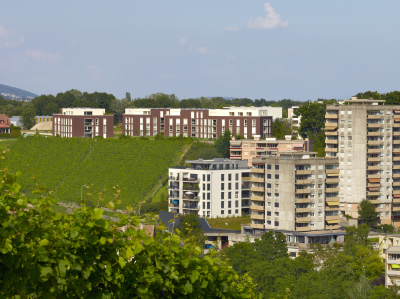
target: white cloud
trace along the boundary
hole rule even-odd
[[[30,58],[37,61],[41,62],[56,63],[61,59],[60,55],[56,53],[47,52],[39,50],[33,50],[29,49],[25,51],[25,55]]]
[[[273,29],[281,27],[282,28],[287,27],[289,23],[289,21],[284,21],[282,20],[280,15],[276,13],[275,9],[270,5],[267,1],[264,5],[264,9],[266,13],[266,17],[258,17],[254,19],[253,18],[249,19],[247,24],[247,28],[260,29]]]
[[[179,43],[180,46],[182,47],[186,47],[189,51],[190,52],[192,51],[194,47],[193,44],[192,44],[185,38],[181,38],[180,42]]]
[[[209,50],[205,47],[200,47],[197,51],[197,53],[202,54],[210,54]]]
[[[239,31],[239,27],[228,27],[230,26],[224,28],[224,29],[229,32],[238,32]]]
[[[14,28],[8,29],[4,27],[5,26],[0,24],[0,46],[5,47],[17,47],[21,45],[24,41],[24,37],[22,35],[18,34]]]
[[[236,58],[237,57],[231,54],[228,54],[226,58],[228,60],[235,60]]]

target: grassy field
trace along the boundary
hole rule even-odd
[[[151,202],[154,203],[159,202],[166,201],[168,197],[168,183],[167,183],[157,191],[157,192],[153,198]]]
[[[241,224],[246,224],[251,223],[251,220],[249,216],[242,216],[244,217],[239,217],[221,218],[217,218],[207,219],[208,222],[212,228],[226,229],[239,230],[241,229]]]
[[[160,179],[165,176],[169,167],[177,164],[180,160],[187,141],[175,139],[155,140],[127,139],[104,139],[60,138],[33,136],[25,138],[21,138],[11,144],[10,149],[3,161],[12,172],[22,171],[18,180],[23,187],[21,191],[28,195],[39,186],[58,201],[79,203],[81,197],[96,205],[99,198],[105,203],[109,202],[119,193],[118,198],[124,204],[134,204],[144,199],[155,186],[160,183]]]
[[[17,140],[15,139],[10,139],[8,140],[0,140],[0,151],[3,151],[9,148],[10,148],[10,146]]]

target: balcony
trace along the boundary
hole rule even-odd
[[[394,128],[400,128],[400,122],[394,122],[393,125]]]
[[[251,199],[253,201],[265,201],[265,198],[262,196],[251,196],[250,200]]]
[[[393,136],[400,136],[400,131],[393,131]]]
[[[197,205],[185,205],[184,204],[183,209],[190,210],[199,210],[199,206]]]
[[[311,208],[309,207],[305,208],[297,208],[295,209],[295,213],[307,213],[311,212]]]
[[[338,140],[336,139],[325,139],[325,143],[328,144],[338,144]]]
[[[380,200],[378,199],[374,200],[369,200],[369,202],[375,205],[376,204],[380,204]]]
[[[338,128],[338,124],[336,123],[332,123],[328,122],[326,123],[325,124],[325,129],[328,130],[334,130]]]
[[[327,193],[335,193],[339,192],[339,188],[337,187],[333,188],[326,188],[325,191]]]
[[[392,140],[392,144],[400,144],[400,140]]]
[[[340,201],[340,199],[337,195],[336,197],[326,197],[325,200],[327,202]]]
[[[339,174],[340,170],[338,169],[326,169],[326,173],[329,174]]]
[[[251,177],[251,182],[259,183],[263,183],[265,182],[265,178],[253,177]]]
[[[392,210],[393,212],[400,211],[400,207],[392,207]]]
[[[311,202],[311,198],[309,197],[307,198],[297,198],[295,199],[295,203],[309,203]]]
[[[260,229],[264,229],[265,228],[264,224],[253,224],[252,222],[251,227],[251,228]]]
[[[251,219],[258,220],[264,220],[265,216],[263,215],[255,215],[251,214],[250,217]]]
[[[339,183],[339,178],[328,178],[324,181],[328,184]]]
[[[311,218],[309,217],[304,217],[298,218],[297,216],[296,221],[298,223],[307,223],[311,221]]]
[[[381,153],[381,149],[367,149],[367,153],[370,154],[377,154]]]
[[[400,182],[398,182],[394,181],[392,184],[392,186],[400,186]]]
[[[379,196],[380,194],[380,192],[378,191],[369,192],[371,191],[367,192],[367,196]]]
[[[379,128],[384,124],[378,123],[367,123],[367,127],[370,128]]]
[[[381,158],[379,157],[371,157],[367,158],[367,161],[370,162],[380,162],[381,160]]]
[[[393,198],[393,203],[396,204],[400,204],[400,198]]]
[[[377,171],[381,169],[381,166],[368,166],[367,169],[369,171]]]
[[[325,227],[326,229],[330,229],[334,230],[335,229],[339,229],[340,227],[340,225],[339,224],[335,224],[333,225],[326,225]]]
[[[338,136],[338,132],[336,131],[325,131],[325,135],[328,136]]]
[[[393,190],[393,194],[398,195],[400,194],[400,190]]]
[[[340,207],[338,206],[326,206],[325,209],[325,211],[339,211]]]
[[[391,159],[394,161],[400,161],[400,156],[395,156]]]
[[[394,165],[393,164],[392,169],[400,169],[400,165]]]
[[[251,172],[254,173],[265,173],[265,169],[263,168],[251,168]]]
[[[252,186],[250,190],[254,192],[265,192],[265,188],[263,187],[256,187]]]
[[[400,178],[400,173],[393,173],[392,176],[394,178]]]
[[[310,231],[310,226],[304,226],[300,227],[296,227],[295,230],[299,232]]]
[[[383,117],[383,115],[379,114],[369,114],[368,116],[367,114],[367,119],[382,119]]]
[[[326,147],[325,150],[326,152],[330,152],[337,153],[338,152],[338,148],[334,148]]]
[[[325,216],[325,220],[335,220],[339,221],[339,215],[334,215],[330,216]]]
[[[325,119],[338,119],[338,114],[325,114]]]
[[[200,199],[200,197],[198,196],[184,196],[183,199],[185,201],[199,201]]]
[[[309,179],[305,179],[303,180],[297,180],[296,179],[295,184],[300,185],[307,185],[311,183],[311,180]]]
[[[371,132],[367,132],[367,136],[379,136],[382,134],[378,131],[375,131]]]
[[[297,175],[311,175],[311,170],[307,169],[308,170],[296,170],[295,173]]]
[[[265,210],[265,206],[261,205],[251,205],[250,208],[252,210],[259,211],[263,211]]]
[[[296,189],[295,192],[297,194],[307,194],[311,193],[311,189]]]
[[[382,141],[380,140],[368,140],[367,143],[368,145],[373,146],[378,146],[382,144]]]
[[[378,174],[370,174],[366,176],[368,177],[366,178],[371,179],[380,179],[380,175]]]

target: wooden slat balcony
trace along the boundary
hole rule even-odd
[[[369,192],[371,191],[367,192],[367,195],[370,196],[379,196],[380,194],[380,192],[378,191]]]
[[[334,113],[336,114],[325,114],[325,119],[338,119],[338,114]]]
[[[297,180],[296,179],[295,184],[300,185],[310,184],[311,182],[311,180],[310,179],[306,179],[304,180]]]
[[[338,224],[334,224],[336,225],[326,225],[325,228],[330,230],[330,229],[334,230],[335,229],[339,229],[340,227],[340,225]]]
[[[339,220],[339,215],[334,215],[332,216],[325,216],[325,220]]]
[[[370,203],[375,204],[380,204],[380,200],[378,199],[374,200],[369,200]]]
[[[393,181],[392,186],[400,186],[400,182],[394,182]]]
[[[339,178],[328,178],[324,181],[328,184],[339,183]]]
[[[265,173],[265,169],[263,168],[251,168],[251,172],[254,173]]]
[[[393,131],[393,136],[400,136],[400,131]]]
[[[250,200],[251,199],[253,201],[265,201],[265,198],[262,196],[251,196]]]
[[[265,181],[265,178],[253,177],[251,177],[251,182],[262,183],[266,182]]]
[[[325,139],[325,144],[338,144],[338,140],[336,139]]]
[[[379,115],[381,114],[377,115],[367,115],[367,119],[382,119],[383,117],[383,115]]]
[[[367,127],[370,128],[379,128],[384,124],[378,123],[367,123]]]
[[[338,136],[338,132],[336,131],[325,131],[325,135],[328,136]]]
[[[394,128],[400,128],[400,122],[394,122],[393,125]]]
[[[379,136],[382,134],[378,131],[376,132],[367,132],[367,136]]]
[[[295,192],[297,194],[307,194],[311,193],[311,189],[296,189]]]
[[[381,151],[381,149],[367,149],[367,153],[370,154],[379,154]]]
[[[395,161],[400,161],[400,156],[396,157],[393,157],[392,160]]]
[[[331,122],[333,123],[327,122],[325,124],[325,129],[328,130],[333,130],[338,128],[338,123],[336,122]]]
[[[311,198],[296,198],[295,201],[295,203],[309,203],[311,202]]]
[[[252,228],[259,229],[264,229],[265,228],[264,224],[253,224],[252,222],[251,226]]]
[[[325,191],[327,193],[335,193],[339,192],[340,189],[337,187],[335,188],[326,188]]]
[[[327,197],[326,196],[325,201],[329,202],[336,201],[340,201],[340,199],[337,195],[336,197]]]
[[[311,221],[311,218],[309,217],[300,217],[302,218],[297,217],[296,220],[297,223],[307,223]]]
[[[393,203],[396,204],[400,204],[400,198],[393,198]]]
[[[400,169],[400,165],[394,165],[393,164],[392,169]]]
[[[251,214],[250,217],[251,219],[260,220],[264,220],[265,216],[263,215],[255,215]]]
[[[325,150],[327,152],[332,152],[337,153],[338,152],[338,148],[336,148],[326,147]]]
[[[396,212],[399,211],[400,211],[400,207],[392,207],[392,211]]]
[[[295,211],[295,213],[307,213],[311,212],[311,208],[309,207],[305,208],[297,208]]]
[[[263,187],[257,187],[251,186],[251,189],[249,190],[256,192],[265,192],[265,188]]]
[[[393,189],[392,194],[397,195],[399,195],[400,194],[400,190],[394,190]]]
[[[263,211],[265,210],[265,206],[259,205],[251,205],[250,208],[252,210],[259,211]]]
[[[326,173],[329,174],[339,174],[340,170],[338,169],[326,169]]]
[[[369,166],[368,165],[367,170],[371,171],[375,171],[376,169],[376,171],[381,169],[381,166]]]
[[[309,226],[305,226],[301,227],[296,227],[295,230],[301,232],[310,231],[311,229],[311,227]]]
[[[400,173],[393,173],[392,176],[394,178],[400,178]]]
[[[296,170],[295,173],[297,175],[309,175],[311,174],[311,170]]]
[[[392,140],[392,144],[400,144],[400,140]],[[399,122],[399,124],[400,124],[400,123]]]
[[[381,158],[379,157],[371,157],[367,158],[367,161],[370,162],[380,162],[381,160]]]
[[[378,174],[371,174],[367,175],[368,180],[369,179],[372,179],[377,178],[375,179],[380,179],[380,175]]]
[[[325,206],[325,211],[339,211],[340,209],[340,207],[338,206]]]

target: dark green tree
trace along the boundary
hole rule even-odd
[[[292,135],[292,126],[290,120],[286,118],[276,118],[273,122],[272,131],[272,135],[278,139],[282,140],[285,139],[285,135]]]
[[[223,135],[222,133],[219,138],[215,141],[214,146],[221,155],[225,158],[229,158],[230,156],[230,147],[231,133],[229,129],[226,129]]]
[[[370,227],[374,227],[376,224],[375,206],[371,202],[366,199],[363,199],[360,203],[358,207],[358,213],[360,218],[364,220],[366,224]]]
[[[205,237],[202,229],[201,228],[198,218],[195,214],[188,214],[190,215],[185,215],[180,218],[180,221],[178,226],[177,227],[182,233],[185,238],[189,238],[195,244],[203,248],[204,246],[205,241]]]
[[[25,129],[29,129],[33,127],[35,124],[35,115],[36,117],[34,105],[30,103],[26,103],[23,107],[22,112],[22,123]]]

